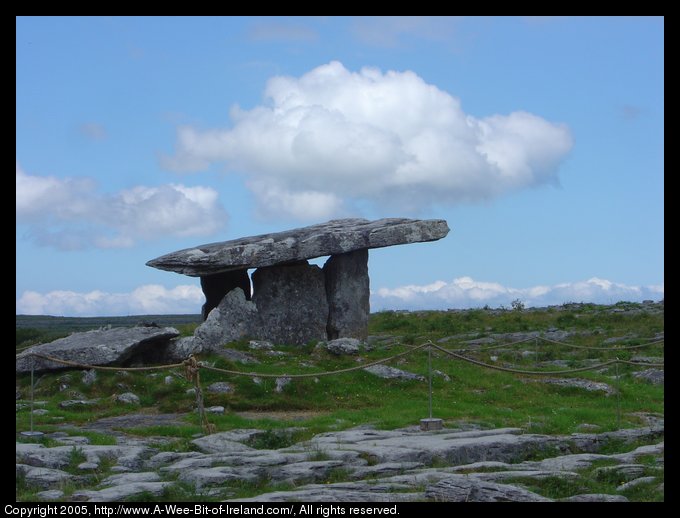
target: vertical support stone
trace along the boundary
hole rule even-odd
[[[295,264],[266,267],[257,269],[252,276],[254,290],[252,300],[257,307],[259,323],[258,337],[282,344],[303,345],[312,340],[325,340],[328,315],[328,306],[325,292],[323,271],[317,265],[309,265],[306,260]]]
[[[368,249],[363,249],[355,251],[331,256],[324,265],[325,285],[329,311],[327,326],[327,334],[329,341],[343,336],[365,340],[368,334],[368,319],[370,311],[369,295],[368,256]]]
[[[224,272],[200,277],[201,281],[201,287],[206,297],[206,301],[202,308],[202,317],[205,322],[211,310],[217,307],[226,294],[235,288],[240,288],[243,290],[246,300],[251,300],[250,280],[246,269]]]

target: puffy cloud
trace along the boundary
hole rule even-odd
[[[526,306],[543,306],[559,304],[567,302],[587,302],[608,304],[620,301],[641,301],[647,299],[658,300],[664,297],[664,285],[642,286],[631,286],[594,277],[586,281],[559,284],[551,286],[540,285],[527,288],[517,288],[507,287],[497,283],[476,281],[469,277],[459,277],[450,282],[438,281],[425,286],[410,285],[394,288],[381,288],[371,293],[371,306],[373,310],[390,309],[436,309],[481,307],[487,305],[494,307],[504,306],[510,307],[512,300],[521,299]]]
[[[219,202],[217,192],[211,188],[199,186],[189,187],[179,184],[171,184],[154,187],[138,186],[110,195],[97,193],[95,184],[91,180],[28,175],[16,164],[16,210],[17,222],[29,225],[29,235],[40,244],[63,249],[77,249],[92,246],[103,248],[131,247],[137,240],[171,236],[179,237],[209,235],[223,226],[227,218],[226,213]]]
[[[177,314],[198,313],[205,299],[201,289],[196,285],[180,285],[170,289],[160,285],[142,285],[128,293],[109,293],[96,290],[87,293],[68,291],[53,291],[43,294],[33,291],[25,291],[16,302],[16,314],[68,316],[119,316],[141,314]]]
[[[298,78],[277,76],[268,81],[265,91],[266,103],[247,111],[235,106],[231,112],[232,128],[201,130],[188,126],[178,128],[175,155],[162,157],[164,167],[179,172],[201,171],[218,162],[248,175],[250,188],[265,213],[313,220],[319,216],[319,202],[327,204],[326,213],[341,214],[346,203],[369,201],[413,212],[420,206],[435,203],[452,204],[490,199],[512,190],[556,181],[557,168],[573,145],[567,126],[549,122],[538,116],[522,111],[479,118],[464,113],[459,99],[426,82],[413,72],[381,71],[372,67],[351,72],[335,61],[314,69]]]

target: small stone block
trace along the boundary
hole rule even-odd
[[[443,420],[440,418],[426,418],[420,420],[420,429],[423,431],[428,431],[443,430]]]

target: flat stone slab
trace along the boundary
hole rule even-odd
[[[49,343],[36,345],[24,351],[16,357],[16,373],[29,372],[33,366],[37,371],[67,369],[75,367],[32,356],[33,353],[40,354],[80,364],[93,365],[122,365],[125,361],[143,354],[152,353],[154,349],[166,347],[170,339],[177,337],[179,333],[175,328],[169,327],[164,328],[139,326],[128,328],[117,328],[74,333],[67,337],[61,338]]]
[[[446,220],[418,220],[402,218],[388,218],[372,221],[356,218],[347,218],[291,230],[202,245],[170,253],[147,262],[147,266],[192,276],[207,276],[227,271],[270,266],[359,250],[438,240],[448,235],[449,229]]]

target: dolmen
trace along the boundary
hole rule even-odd
[[[446,220],[425,220],[390,218],[372,221],[353,218],[335,220],[302,228],[202,245],[170,253],[147,262],[147,266],[200,278],[201,286],[206,298],[202,311],[204,322],[182,348],[187,351],[211,350],[231,341],[246,338],[260,339],[282,344],[303,345],[311,341],[328,340],[344,337],[366,339],[369,312],[368,249],[439,240],[449,233]],[[307,259],[330,256],[322,268],[309,264]],[[255,269],[252,275],[252,292],[248,269]]]

